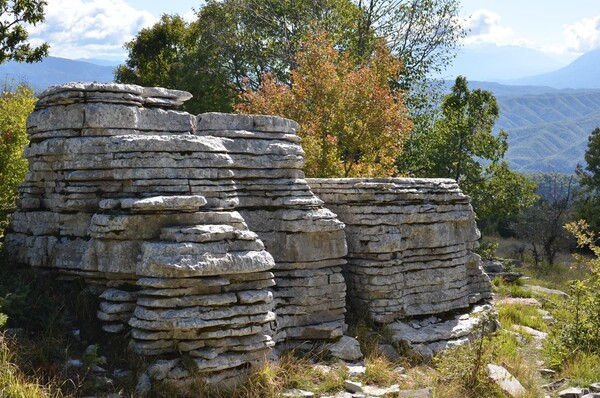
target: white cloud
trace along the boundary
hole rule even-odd
[[[565,27],[564,32],[569,49],[576,52],[587,52],[600,47],[600,16],[596,16],[591,18],[586,18]]]
[[[481,9],[474,12],[465,22],[468,32],[467,37],[463,39],[464,44],[487,43],[493,43],[499,45],[515,44],[520,41],[516,39],[512,28],[501,25],[501,17],[497,14],[489,10]]]
[[[150,12],[133,8],[123,0],[51,0],[45,9],[46,15],[46,21],[42,24],[28,29],[33,43],[48,42],[51,46],[50,53],[54,56],[69,58],[125,58],[126,53],[122,45],[127,41],[131,40],[140,29],[151,26],[157,20]]]

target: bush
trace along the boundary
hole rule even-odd
[[[8,222],[8,217],[12,213],[17,197],[17,187],[24,179],[27,169],[27,161],[21,157],[24,148],[28,143],[26,131],[26,118],[33,110],[35,100],[32,89],[22,83],[12,91],[5,87],[0,96],[0,237],[4,236],[3,232]]]
[[[566,225],[567,230],[576,236],[579,248],[589,248],[595,255],[591,258],[587,258],[581,255],[575,255],[577,267],[587,269],[587,273],[585,278],[570,283],[570,299],[565,300],[562,307],[555,315],[557,321],[546,347],[546,354],[552,366],[560,368],[576,355],[585,354],[600,354],[600,246],[596,245],[596,238],[585,221],[581,220]]]

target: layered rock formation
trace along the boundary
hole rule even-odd
[[[170,109],[190,97],[186,92],[136,86],[96,83],[59,85],[43,93],[28,121],[29,146],[23,155],[29,159],[30,171],[20,189],[20,200],[4,245],[16,263],[55,269],[64,274],[80,276],[97,288],[101,299],[98,315],[108,333],[131,329],[134,349],[140,354],[168,356],[187,353],[196,361],[195,369],[208,373],[249,366],[264,358],[274,339],[333,339],[342,335],[344,328],[345,285],[340,274],[346,247],[342,224],[309,190],[302,171],[303,159],[295,122],[277,117],[215,114],[194,115]],[[177,379],[190,376],[181,370],[177,361],[162,363],[156,377]],[[274,308],[280,315],[275,329]]]
[[[292,344],[308,340],[336,340],[345,331],[346,282],[352,306],[367,307],[372,318],[406,337],[406,319],[468,309],[469,305],[489,296],[489,282],[480,271],[478,257],[470,252],[479,237],[469,202],[453,181],[393,179],[304,180],[304,158],[295,122],[280,117],[208,113],[195,116],[172,109],[191,96],[181,91],[116,84],[76,83],[54,87],[42,94],[28,122],[29,145],[24,154],[30,165],[4,245],[13,262],[56,270],[62,274],[83,278],[98,291],[101,301],[98,316],[107,332],[130,331],[135,352],[159,358],[148,372],[155,379],[177,381],[194,379],[192,373],[217,382],[260,364],[275,342]],[[322,198],[335,213],[326,209]]]
[[[416,179],[390,178],[386,179],[307,179],[311,188],[344,223],[349,252],[344,272],[348,287],[347,297],[349,304],[358,309],[366,308],[371,318],[377,322],[389,325],[399,340],[407,340],[413,344],[435,343],[436,348],[442,345],[438,342],[465,338],[473,328],[468,325],[459,328],[465,333],[430,333],[429,341],[424,330],[414,332],[420,335],[420,339],[411,338],[403,321],[408,318],[447,313],[451,311],[466,311],[470,305],[491,297],[491,285],[481,266],[480,257],[471,251],[477,247],[480,236],[469,200],[460,190],[455,181],[444,179]],[[414,323],[417,330],[424,325]],[[439,322],[431,319],[428,324]]]

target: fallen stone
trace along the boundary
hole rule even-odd
[[[344,383],[344,388],[348,391],[352,393],[359,393],[363,392],[363,387],[362,383],[350,380],[345,380]]]
[[[299,389],[290,389],[285,391],[282,395],[283,397],[290,398],[306,398],[315,397],[315,394],[311,392]]]
[[[564,378],[557,380],[550,383],[542,386],[543,389],[547,391],[551,391],[555,390],[559,388],[568,382],[568,380]]]
[[[353,364],[349,363],[345,365],[349,377],[358,377],[364,375],[366,372],[366,366],[363,364]]]
[[[561,398],[581,398],[585,395],[589,393],[589,390],[582,388],[571,387],[571,388],[566,389],[559,392],[558,395]]]
[[[551,369],[543,368],[538,370],[540,374],[540,375],[545,376],[552,376],[556,374],[556,371],[555,371]]]
[[[487,367],[490,380],[499,386],[504,392],[513,397],[518,397],[526,393],[525,389],[517,379],[513,376],[503,367],[492,364],[488,364]]]
[[[400,356],[396,350],[392,345],[388,344],[379,344],[376,349],[379,354],[380,354],[388,360],[392,362],[396,361],[400,359]]]
[[[545,288],[545,287],[533,285],[523,285],[523,288],[530,291],[543,294],[555,295],[567,298],[569,295],[561,290]]]
[[[361,360],[363,356],[360,347],[360,343],[354,338],[347,336],[342,336],[337,342],[329,344],[324,348],[328,350],[331,355],[337,358],[348,361],[356,361]]]
[[[382,397],[388,395],[394,396],[400,392],[400,389],[398,385],[393,385],[389,387],[385,388],[367,385],[362,388],[362,392],[363,392],[369,397]]]
[[[514,325],[514,327],[518,330],[525,332],[530,335],[535,339],[542,340],[548,337],[548,333],[539,331],[535,329],[522,325]]]
[[[151,392],[152,386],[152,382],[150,377],[147,373],[143,373],[138,379],[135,389],[135,396],[138,397],[146,397]]]
[[[600,392],[600,382],[596,383],[592,383],[589,387],[592,392]]]

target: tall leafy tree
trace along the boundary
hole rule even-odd
[[[125,46],[129,52],[128,62],[117,71],[117,81],[155,85],[168,84],[172,87],[190,91],[196,98],[186,106],[191,111],[231,110],[233,94],[242,92],[248,85],[254,89],[259,86],[266,72],[278,81],[291,84],[290,71],[296,67],[295,60],[302,41],[309,32],[325,31],[339,50],[350,50],[356,64],[369,59],[376,46],[377,38],[383,38],[392,51],[403,60],[405,66],[391,83],[399,87],[412,89],[408,100],[412,108],[423,114],[431,89],[418,90],[424,87],[423,78],[433,72],[444,68],[452,57],[454,48],[464,33],[457,21],[458,0],[404,0],[400,1],[304,0],[295,1],[283,0],[209,0],[197,13],[197,20],[182,29],[184,22],[164,17],[155,27],[143,31]],[[173,51],[181,47],[185,51]]]
[[[294,119],[301,124],[302,143],[306,153],[305,172],[309,177],[388,176],[395,174],[395,158],[402,149],[403,142],[412,127],[401,90],[390,90],[390,82],[401,70],[402,64],[383,43],[377,45],[374,54],[369,60],[357,67],[348,52],[339,52],[325,34],[309,36],[296,58],[296,68],[291,72],[292,87],[267,75],[258,90],[250,90],[243,95],[243,102],[237,107],[241,112],[275,114]]]
[[[27,40],[29,36],[24,25],[28,24],[35,25],[45,20],[44,9],[48,1],[38,0],[1,0],[0,5],[0,63],[12,60],[31,63],[39,61],[48,54],[49,45],[45,43],[33,48]]]
[[[17,185],[23,181],[28,168],[27,161],[21,157],[24,147],[28,143],[26,131],[26,118],[32,111],[36,100],[31,89],[24,85],[20,85],[14,90],[4,89],[0,96],[0,237],[9,217],[12,212],[17,198]]]
[[[463,190],[472,196],[473,203],[480,219],[485,219],[493,215],[497,217],[506,217],[517,214],[520,209],[530,205],[535,198],[535,185],[519,174],[511,171],[503,160],[508,147],[507,139],[508,135],[504,130],[495,135],[492,131],[499,114],[499,108],[495,98],[491,92],[483,90],[470,90],[466,79],[460,75],[456,80],[450,94],[445,96],[441,108],[441,115],[435,122],[433,128],[410,137],[408,145],[398,161],[400,170],[408,174],[423,177],[439,177],[452,178],[458,181]]]
[[[372,39],[371,32],[375,32],[376,36],[385,39],[387,44],[405,63],[401,83],[407,88],[423,81],[430,75],[434,75],[444,70],[454,58],[456,48],[460,39],[466,35],[466,30],[461,24],[459,18],[460,4],[459,0],[358,0],[358,6],[362,11],[357,30],[358,49],[368,54]]]
[[[193,113],[208,111],[230,111],[235,97],[235,91],[224,72],[222,67],[218,64],[220,47],[216,46],[216,41],[211,36],[211,30],[219,19],[215,16],[199,19],[191,24],[184,21],[182,17],[175,15],[163,15],[158,23],[149,28],[142,29],[136,38],[125,44],[129,56],[124,65],[119,65],[115,72],[115,81],[122,83],[130,83],[148,86],[159,86],[183,89],[193,93],[195,97],[184,105],[185,109]],[[205,13],[211,13],[213,9],[207,6],[204,10]]]
[[[576,173],[580,181],[581,189],[577,194],[577,199],[576,210],[578,217],[587,220],[590,229],[596,232],[600,232],[600,127],[593,130],[588,138],[588,142],[586,151],[584,155],[585,165],[577,164]]]
[[[179,16],[165,16],[152,28],[143,30],[133,40],[126,44],[129,55],[126,64],[117,68],[116,77],[117,82],[150,85],[164,85],[189,91],[196,97],[185,106],[190,112],[216,111],[232,111],[235,96],[249,86],[257,88],[266,72],[279,80],[289,83],[289,73],[293,68],[300,41],[312,30],[323,29],[336,39],[336,43],[348,42],[348,31],[360,10],[349,0],[302,0],[298,1],[278,0],[209,0],[197,13],[197,21],[187,24]]]

